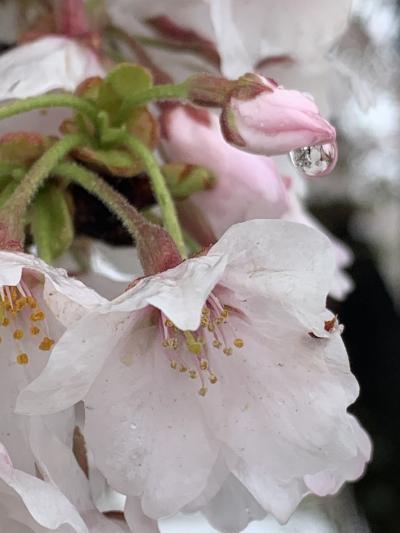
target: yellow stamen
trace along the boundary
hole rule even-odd
[[[242,348],[244,345],[244,341],[240,338],[236,338],[233,343],[237,348]]]
[[[27,354],[25,353],[21,353],[16,356],[16,360],[17,364],[21,365],[25,365],[28,364],[29,360],[29,358]]]
[[[217,376],[215,374],[211,374],[209,377],[209,380],[211,384],[216,384],[218,380]]]
[[[40,321],[44,320],[45,316],[45,314],[43,311],[39,310],[31,314],[31,317],[30,317],[32,321]]]
[[[208,366],[208,361],[206,359],[202,359],[200,362],[200,366],[201,370],[207,370],[209,365]]]
[[[188,373],[189,377],[192,379],[196,379],[198,376],[197,372],[194,370],[190,370]]]
[[[200,355],[203,348],[202,343],[198,341],[200,340],[195,338],[191,332],[185,330],[184,334],[186,339],[186,343],[188,348],[190,352],[196,355]]]
[[[205,387],[201,387],[198,392],[199,395],[203,397],[207,394],[207,388]]]
[[[227,347],[223,349],[223,353],[228,356],[232,355],[233,350],[231,349],[233,348],[229,348]]]
[[[54,344],[56,342],[48,337],[44,337],[40,344],[39,345],[39,349],[45,351],[49,351],[52,347]]]
[[[173,369],[176,369],[177,367],[177,362],[176,360],[172,360],[170,363],[170,367]]]
[[[9,325],[10,321],[7,317],[4,317],[2,321],[2,325],[5,327]]]
[[[23,338],[24,334],[23,330],[21,329],[16,329],[13,333],[13,337],[18,340]]]
[[[36,326],[32,326],[30,329],[31,336],[32,335],[36,335],[40,333],[40,328]]]

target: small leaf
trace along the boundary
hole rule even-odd
[[[6,162],[12,162],[19,163],[23,165],[30,165],[34,162],[54,143],[54,139],[49,137],[45,137],[39,134],[26,132],[7,133],[0,138],[0,160]]]
[[[98,107],[108,112],[111,125],[117,125],[120,121],[117,120],[118,113],[123,102],[127,100],[132,94],[146,90],[152,86],[152,79],[150,73],[142,67],[132,64],[124,63],[116,66],[113,70],[109,72],[106,78],[104,79],[99,91],[97,102]]]
[[[39,256],[48,263],[52,262],[69,248],[73,240],[74,234],[74,229],[67,193],[55,183],[50,183],[40,190],[35,199],[32,207],[31,224],[31,228],[35,244],[37,245]]]
[[[127,99],[132,94],[149,89],[152,85],[152,77],[149,71],[142,67],[141,66],[127,63],[121,63],[108,73],[104,81],[106,85],[112,87],[116,95],[119,97],[121,101]]]
[[[172,195],[176,198],[183,199],[188,197],[192,194],[196,192],[209,189],[215,186],[216,180],[214,174],[206,168],[183,163],[174,162],[163,165],[162,171]]]
[[[94,166],[100,171],[104,171],[114,176],[131,178],[144,170],[144,165],[142,161],[136,158],[127,151],[122,149],[97,149],[89,147],[84,147],[74,151],[73,154],[76,159]]]

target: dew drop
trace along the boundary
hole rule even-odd
[[[332,172],[336,164],[338,155],[338,150],[336,142],[304,147],[291,151],[289,155],[293,165],[307,176],[319,177],[324,176]]]

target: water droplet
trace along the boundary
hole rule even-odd
[[[338,150],[336,143],[327,143],[327,144],[308,146],[291,151],[289,155],[292,163],[295,167],[308,176],[320,177],[329,174],[334,168],[337,162]]]

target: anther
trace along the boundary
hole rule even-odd
[[[40,321],[44,320],[45,316],[45,314],[43,311],[39,310],[31,314],[31,317],[30,317],[32,321]]]
[[[39,334],[40,332],[40,328],[36,326],[32,326],[30,329],[30,334],[34,336]]]
[[[181,364],[179,368],[179,371],[182,373],[188,372],[186,371],[188,370],[187,367]]]
[[[222,345],[223,344],[219,341],[215,339],[214,341],[213,339],[213,343],[212,343],[215,348],[219,349]]]
[[[54,344],[56,342],[48,337],[44,337],[39,345],[39,349],[45,351],[49,351],[52,347]]]
[[[5,327],[9,325],[10,321],[7,317],[4,317],[2,321],[2,325]]]
[[[177,369],[177,362],[176,360],[172,360],[170,363],[170,367],[173,369]]]
[[[194,370],[190,370],[188,373],[189,377],[192,379],[196,379],[198,376],[197,372]]]
[[[218,381],[218,379],[216,375],[215,374],[212,374],[209,376],[209,380],[211,384],[216,384]]]
[[[232,348],[225,348],[224,347],[223,352],[226,356],[228,356],[232,355],[233,351]]]
[[[16,360],[17,364],[21,365],[25,365],[28,364],[29,360],[29,358],[27,354],[25,353],[21,353],[16,356]]]
[[[13,337],[18,340],[23,338],[24,334],[23,330],[21,329],[16,329],[13,333]]]
[[[203,370],[207,370],[209,365],[207,360],[205,359],[201,359],[200,362],[200,369]]]
[[[244,345],[244,341],[240,338],[236,338],[233,343],[237,348],[242,348]]]
[[[199,395],[203,397],[207,394],[207,388],[205,387],[201,387],[198,392]]]

